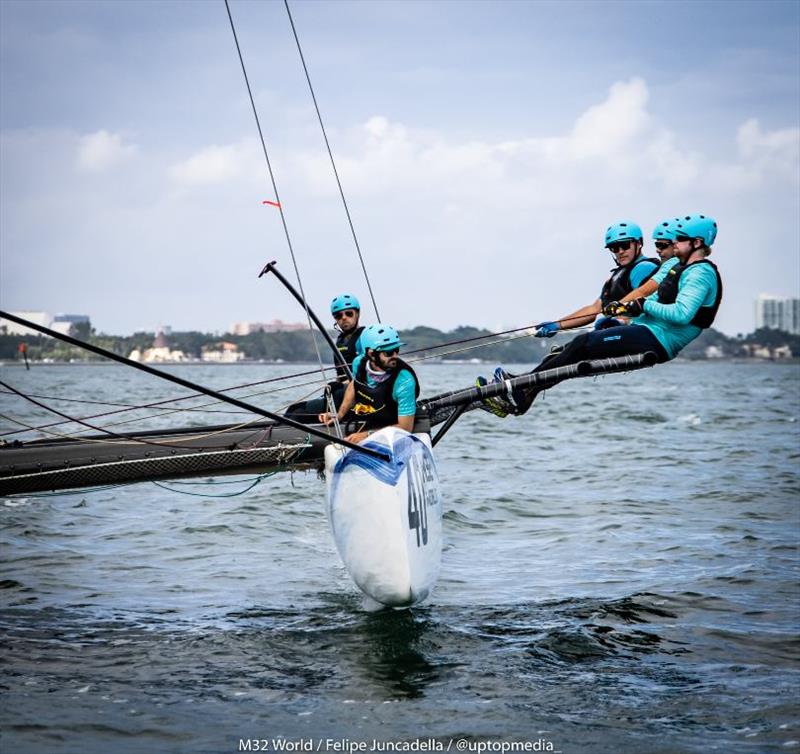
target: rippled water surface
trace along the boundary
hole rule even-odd
[[[452,750],[481,741],[526,741],[564,752],[775,752],[800,750],[798,535],[800,531],[800,370],[796,364],[675,363],[642,372],[562,384],[544,395],[525,418],[501,420],[479,411],[462,418],[436,450],[444,493],[445,545],[442,574],[431,601],[411,611],[368,612],[338,560],[323,511],[324,485],[313,473],[277,474],[242,494],[252,476],[221,485],[141,484],[88,493],[6,499],[1,506],[2,748],[4,752],[235,752],[243,739],[402,741],[431,738]],[[181,394],[167,384],[114,366],[52,366],[31,369],[5,368],[3,379],[32,394],[138,403]],[[230,386],[292,371],[295,367],[181,367],[180,374],[212,386]],[[420,367],[424,395],[469,384],[481,368],[469,365]],[[0,412],[36,424],[57,420],[43,410],[4,393]],[[159,426],[236,421],[237,415],[196,413],[160,416]],[[85,415],[109,409],[48,400],[65,412]],[[274,409],[296,392],[250,398]]]

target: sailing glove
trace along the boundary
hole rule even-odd
[[[549,338],[554,336],[562,328],[558,322],[543,322],[534,326],[536,330],[535,337],[545,337]]]
[[[637,317],[644,313],[643,305],[644,307],[645,298],[643,297],[632,301],[623,303],[613,301],[603,307],[603,314],[609,317],[622,315],[632,317]]]

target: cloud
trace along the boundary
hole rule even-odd
[[[648,112],[649,91],[640,77],[612,84],[605,99],[583,111],[564,135],[543,135],[504,141],[456,141],[443,133],[414,129],[376,114],[344,138],[337,157],[348,192],[362,196],[419,195],[447,198],[452,210],[452,200],[473,201],[480,199],[497,208],[527,206],[558,208],[574,213],[577,201],[624,199],[655,184],[659,194],[674,194],[684,191],[747,191],[772,180],[798,180],[800,131],[796,128],[764,132],[756,119],[743,123],[735,135],[738,151],[719,161],[683,146],[680,136]],[[330,166],[313,151],[295,155],[295,170],[304,176],[309,190],[325,193],[336,191],[329,178]]]
[[[252,140],[246,140],[240,143],[220,146],[214,145],[205,148],[183,161],[173,164],[168,171],[169,176],[175,183],[186,186],[206,186],[230,182],[247,174],[258,158],[254,151]]]
[[[467,323],[511,326],[562,315],[593,299],[611,263],[602,250],[603,231],[610,222],[627,217],[640,223],[646,232],[666,216],[699,210],[716,216],[722,229],[715,253],[725,273],[726,297],[718,323],[728,333],[751,329],[751,300],[763,289],[796,293],[797,250],[798,128],[765,129],[758,120],[744,117],[719,136],[715,154],[688,147],[692,133],[683,120],[657,120],[650,111],[648,87],[641,78],[615,82],[598,102],[589,103],[561,132],[551,132],[545,119],[532,124],[528,135],[513,139],[464,139],[443,130],[417,128],[379,114],[344,129],[328,129],[337,165],[382,312],[400,327],[421,323],[444,327]],[[159,151],[140,149],[105,131],[86,136],[70,131],[24,131],[0,133],[2,199],[3,293],[25,309],[25,280],[31,265],[46,272],[36,283],[50,309],[84,308],[111,330],[126,331],[126,313],[148,307],[176,326],[215,329],[231,319],[258,319],[264,312],[264,283],[252,284],[247,276],[270,258],[289,265],[280,215],[260,203],[269,196],[260,146],[254,138],[206,146],[188,154],[182,141],[160,143]],[[309,299],[325,303],[338,288],[366,295],[328,157],[317,135],[297,126],[271,156]],[[75,275],[79,263],[83,270],[101,269],[129,282],[128,290],[150,298],[111,302],[98,298],[91,274]],[[770,253],[770,265],[745,245],[756,227]],[[291,320],[295,311],[271,295],[269,315]],[[109,169],[134,153],[123,182]],[[74,180],[75,149],[82,155],[85,180]],[[213,280],[214,309],[198,304]]]
[[[766,176],[778,174],[797,182],[800,178],[798,167],[800,160],[800,128],[790,128],[764,133],[757,119],[750,119],[739,127],[737,134],[737,141],[740,157],[750,168]]]
[[[105,130],[100,131],[80,137],[77,152],[77,166],[82,171],[92,173],[99,173],[104,172],[123,162],[135,154],[137,150],[137,145],[123,143],[123,137],[119,134],[112,134]]]

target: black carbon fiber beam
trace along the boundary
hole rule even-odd
[[[442,409],[469,404],[483,399],[506,394],[509,388],[534,388],[545,389],[566,379],[618,372],[653,366],[658,359],[654,351],[645,353],[597,360],[585,361],[545,370],[523,374],[505,381],[448,393],[420,402],[420,408],[432,414]]]

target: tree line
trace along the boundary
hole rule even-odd
[[[510,336],[485,343],[471,340],[483,336],[492,336],[489,330],[468,326],[461,326],[447,332],[425,326],[400,331],[405,345],[403,352],[423,350],[419,355],[432,355],[431,361],[447,361],[476,359],[500,363],[538,363],[555,343],[565,343],[564,339],[542,339]],[[170,333],[164,337],[169,349],[182,351],[188,359],[199,359],[205,346],[211,347],[223,341],[235,344],[251,361],[317,362],[314,339],[324,359],[332,359],[328,346],[319,334],[308,331],[279,332],[275,333],[256,332],[241,336],[230,334],[218,335],[192,331]],[[750,355],[748,346],[757,345],[773,348],[787,344],[794,357],[800,357],[800,337],[776,330],[760,329],[751,334],[729,337],[710,327],[681,353],[683,358],[705,359],[707,346],[715,346],[724,357],[746,357]],[[100,357],[46,336],[0,334],[0,359],[7,361],[20,358],[20,344],[25,343],[29,360],[78,361],[103,361]],[[117,336],[98,333],[88,328],[75,336],[122,356],[128,356],[135,349],[142,351],[153,346],[155,334],[151,332],[138,332],[128,336]]]

